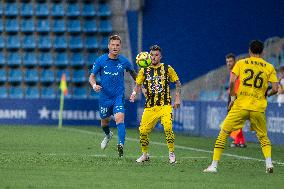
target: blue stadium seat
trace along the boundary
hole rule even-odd
[[[2,17],[3,13],[3,7],[1,2],[0,4],[0,14]]]
[[[0,32],[3,32],[4,30],[3,20],[1,18],[0,20]]]
[[[5,43],[3,37],[3,35],[0,35],[0,49],[6,48],[5,47]]]
[[[54,39],[54,48],[57,49],[66,49],[67,47],[67,43],[66,36],[64,35],[56,35]]]
[[[60,82],[61,80],[62,74],[64,73],[66,77],[66,81],[69,82],[71,80],[70,77],[70,71],[67,69],[60,69],[56,70],[56,82]]]
[[[24,94],[22,88],[19,86],[10,86],[9,91],[9,97],[12,98],[23,98],[24,96]]]
[[[24,77],[24,81],[27,83],[34,83],[38,82],[39,79],[38,74],[38,70],[36,69],[26,69]]]
[[[215,101],[219,100],[220,92],[219,90],[202,90],[200,91],[199,100],[204,101]]]
[[[108,38],[109,37],[105,36],[101,39],[100,46],[100,48],[105,50],[108,49]]]
[[[46,33],[50,31],[50,24],[48,19],[38,19],[37,21],[37,25],[36,30],[40,33]]]
[[[48,52],[41,52],[38,57],[39,57],[39,65],[43,67],[47,67],[52,66],[53,62],[51,54]]]
[[[37,45],[39,49],[50,49],[52,46],[50,35],[40,35],[38,38]]]
[[[81,52],[79,53],[72,53],[71,57],[70,58],[70,63],[72,67],[83,67],[84,65],[84,61],[82,53]]]
[[[78,69],[80,70],[73,70],[72,79],[73,82],[76,83],[81,83],[86,82],[87,78],[84,70],[82,69]]]
[[[40,94],[39,96],[39,91],[38,87],[34,86],[31,87],[27,86],[25,92],[25,98],[30,98],[28,99],[33,98],[31,99],[35,98],[39,98]]]
[[[86,33],[93,33],[97,32],[97,28],[96,21],[94,20],[85,20],[83,27],[83,31]]]
[[[52,3],[52,8],[51,15],[54,17],[63,17],[65,14],[65,10],[63,5],[60,1],[60,3]]]
[[[91,89],[90,91],[89,98],[94,99],[99,99],[99,93],[98,93]]]
[[[2,51],[0,54],[0,67],[4,66],[6,63],[5,56],[4,58],[4,54]]]
[[[271,56],[267,58],[266,57],[266,61],[267,61],[272,64],[275,68],[278,68],[278,60],[276,59],[279,59],[275,56]]]
[[[73,90],[73,95],[72,97],[76,99],[83,99],[87,98],[87,91],[85,87],[74,87]]]
[[[12,3],[6,2],[4,12],[5,10],[5,15],[8,16],[17,16],[18,14],[18,7],[16,2],[10,2]]]
[[[72,49],[78,49],[83,48],[83,44],[82,39],[80,35],[74,35],[72,36],[73,35],[69,36],[69,48]]]
[[[99,4],[99,7],[97,15],[101,17],[111,16],[109,15],[111,15],[111,11],[108,5],[109,4],[101,3],[103,4]]]
[[[26,3],[27,2],[23,2],[22,1],[21,6],[20,12],[21,16],[25,17],[29,17],[33,16],[33,4],[32,2]]]
[[[6,21],[5,28],[6,32],[12,32],[10,33],[17,32],[19,31],[19,23],[17,18],[14,18],[10,19],[6,19]]]
[[[86,55],[86,60],[85,60],[88,66],[91,67],[92,67],[95,61],[98,57],[97,53],[88,53],[87,57]]]
[[[2,69],[0,69],[0,83],[5,83],[7,80],[6,70]]]
[[[84,3],[83,6],[82,11],[82,15],[85,17],[94,17],[96,14],[94,3]]]
[[[8,66],[12,67],[16,66],[20,66],[21,62],[21,57],[19,52],[10,52],[9,51],[7,60]]]
[[[20,69],[10,69],[8,75],[8,81],[11,83],[20,83],[22,80],[22,70]]]
[[[81,32],[81,24],[80,20],[74,19],[70,19],[72,20],[68,20],[67,24],[67,28],[68,32],[73,33],[77,33]]]
[[[9,35],[7,39],[7,43],[6,47],[9,49],[19,49],[21,46],[20,41],[21,41],[18,35]]]
[[[72,17],[76,17],[80,15],[80,8],[79,4],[75,3],[69,3],[67,6],[67,16]]]
[[[63,19],[55,19],[53,23],[52,31],[56,33],[64,33],[66,31],[65,20]]]
[[[96,36],[92,35],[94,36],[86,36],[85,41],[85,48],[90,49],[97,49],[98,48],[98,44]]]
[[[21,22],[21,31],[25,33],[31,33],[35,31],[35,24],[33,18],[28,18],[30,19],[22,19]]]
[[[41,71],[40,81],[43,83],[53,83],[54,81],[54,71],[50,69],[45,69]]]
[[[7,98],[8,96],[8,92],[6,87],[5,86],[1,86],[0,89],[0,98]]]
[[[36,3],[35,11],[35,15],[38,16],[43,17],[47,17],[49,14],[48,3]]]
[[[31,34],[32,35],[25,35],[23,38],[22,43],[22,47],[25,49],[35,49],[36,47],[36,43],[35,36]]]
[[[23,65],[26,67],[33,67],[37,65],[37,57],[35,52],[25,52],[23,58]]]
[[[43,86],[41,89],[41,98],[49,98],[53,99],[56,97],[55,93],[56,95],[54,88],[52,87],[47,87]]]
[[[113,31],[112,29],[112,25],[110,21],[111,20],[101,20],[99,26],[99,30],[98,28],[99,32],[104,33],[109,33]]]
[[[59,52],[55,55],[54,62],[55,66],[58,67],[67,67],[68,65],[68,57],[66,52]]]

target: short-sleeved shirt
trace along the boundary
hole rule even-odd
[[[101,80],[100,84],[102,87],[100,94],[100,100],[117,98],[115,97],[119,96],[123,96],[124,94],[124,70],[128,71],[133,70],[134,70],[133,66],[129,61],[127,58],[122,55],[119,55],[117,59],[112,59],[108,57],[108,54],[103,54],[105,55],[100,56],[95,62],[92,69],[92,73],[95,75],[99,75]]]
[[[250,57],[245,59],[239,60],[235,65],[232,71],[235,75],[239,77],[240,81],[239,87],[236,100],[234,106],[247,110],[251,110],[255,111],[264,112],[267,106],[267,100],[265,96],[266,91],[268,87],[268,83],[271,82],[271,83],[278,82],[275,69],[272,65],[261,58],[254,57]]]
[[[175,82],[179,80],[179,79],[174,69],[169,65],[165,65],[162,63],[158,66],[150,66],[146,68],[141,68],[136,79],[136,83],[139,85],[143,84],[145,89],[146,89],[146,100],[145,107],[148,108],[156,106],[170,105],[171,103],[170,86],[169,87],[170,82]]]

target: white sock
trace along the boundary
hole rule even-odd
[[[266,166],[269,166],[267,165],[271,166],[272,164],[272,162],[271,157],[267,157],[269,158],[266,158]]]
[[[216,169],[218,165],[218,161],[214,160],[213,159],[211,166],[216,167]]]

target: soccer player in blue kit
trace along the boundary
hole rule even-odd
[[[120,36],[116,35],[109,36],[109,41],[108,45],[109,53],[101,56],[96,60],[93,66],[92,73],[90,74],[89,81],[91,85],[95,92],[100,92],[99,97],[99,108],[101,120],[101,126],[105,134],[106,135],[101,143],[101,149],[105,149],[107,146],[113,135],[114,134],[110,131],[109,124],[111,116],[114,115],[115,120],[118,132],[118,141],[117,148],[119,157],[123,157],[123,149],[125,141],[126,129],[125,130],[124,115],[125,111],[124,104],[124,70],[128,71],[134,80],[135,81],[137,75],[132,65],[127,58],[119,54],[121,49],[121,44],[122,42]],[[96,83],[96,76],[99,75],[101,80],[100,84]]]

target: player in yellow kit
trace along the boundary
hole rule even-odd
[[[176,85],[176,90],[175,99],[173,107],[178,109],[180,105],[180,97],[181,85],[178,77],[175,71],[170,65],[166,65],[160,62],[162,57],[161,52],[161,48],[157,45],[153,45],[155,46],[150,47],[150,53],[152,62],[151,66],[145,68],[141,68],[136,79],[136,85],[130,98],[130,102],[134,102],[137,93],[143,84],[146,91],[145,94],[146,99],[145,108],[142,117],[139,129],[140,133],[140,142],[143,155],[137,159],[136,162],[141,163],[149,160],[148,148],[149,142],[149,135],[151,131],[155,126],[158,121],[160,120],[165,132],[167,145],[169,150],[169,163],[175,163],[176,161],[174,150],[174,143],[175,137],[172,128],[172,123],[173,119],[171,102],[170,88],[169,86],[170,82],[174,82]]]
[[[278,89],[278,82],[275,69],[272,65],[261,58],[264,47],[262,41],[255,40],[250,43],[249,52],[250,57],[245,59],[239,60],[234,67],[232,71],[232,79],[230,82],[230,89],[231,101],[229,105],[230,110],[224,121],[224,123],[215,144],[212,164],[208,168],[203,171],[206,172],[217,172],[217,167],[219,160],[220,162],[221,155],[225,147],[226,140],[231,131],[237,130],[243,127],[246,120],[249,120],[251,124],[251,129],[255,131],[261,146],[263,154],[266,160],[266,173],[273,173],[273,167],[271,157],[271,144],[267,134],[265,111],[267,106],[267,97],[271,96],[277,93]],[[239,77],[240,81],[239,89],[236,95],[234,91],[235,81]],[[268,85],[270,82],[273,88],[269,91],[267,91]]]

